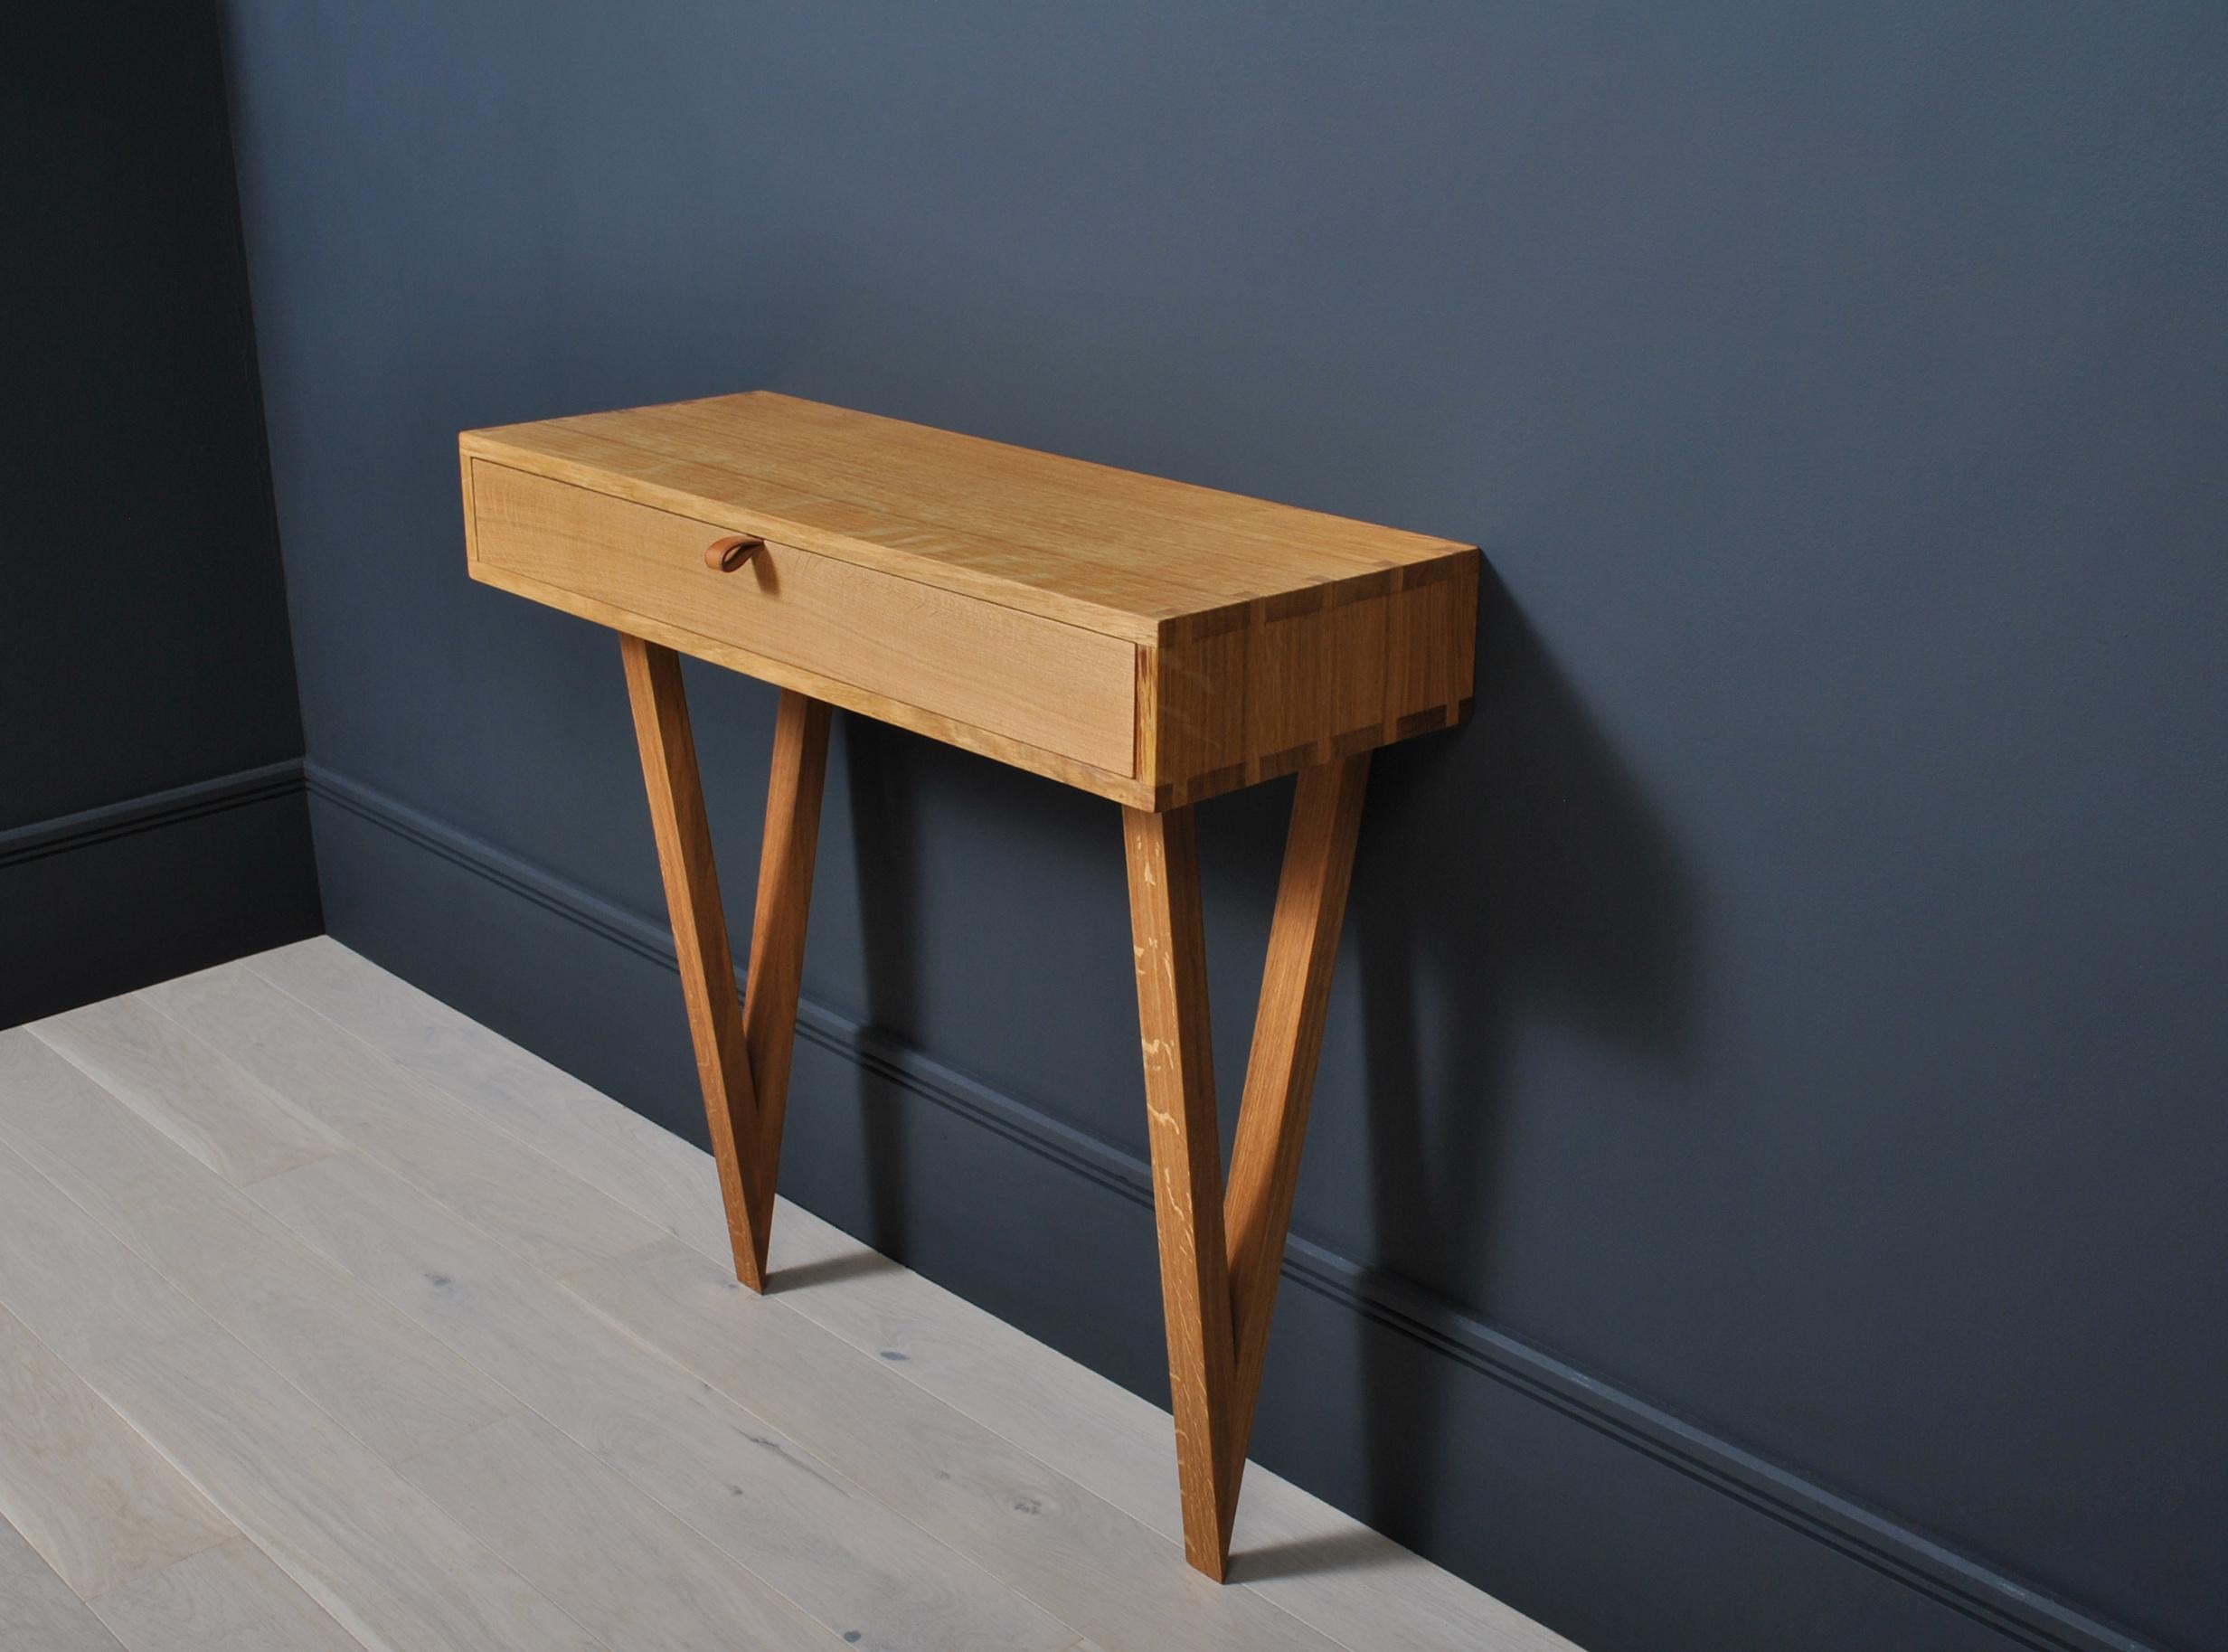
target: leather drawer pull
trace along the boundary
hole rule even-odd
[[[705,547],[704,559],[707,567],[715,571],[732,572],[742,567],[764,544],[763,538],[749,535],[729,535],[715,540]]]

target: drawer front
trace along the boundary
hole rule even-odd
[[[1136,649],[1128,642],[771,541],[732,573],[707,567],[704,547],[728,529],[477,458],[471,460],[474,558],[479,562],[623,611],[654,620],[1122,777],[1135,774]]]

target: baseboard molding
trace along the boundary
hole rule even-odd
[[[307,935],[322,930],[300,759],[232,772],[0,833],[0,1026],[11,1025]]]
[[[1927,1645],[2010,1645],[2043,1652],[2167,1652],[2034,1591],[2000,1572],[1495,1329],[1449,1303],[1295,1235],[1285,1263],[1285,1278],[1335,1311],[1398,1337],[1418,1351],[1553,1413],[1950,1614]],[[827,1006],[807,999],[800,1009],[799,1040],[864,1076],[968,1128],[987,1133],[1090,1185],[1150,1212],[1148,1167],[1133,1154],[1061,1123],[1024,1101],[989,1088]],[[671,937],[663,920],[624,909],[374,788],[311,762],[304,771],[310,797],[589,936],[668,972],[675,968]],[[1749,1563],[1740,1554],[1726,1556],[1724,1588],[1739,1589]],[[1902,1629],[1873,1644],[1913,1644]],[[1810,1644],[1799,1633],[1780,1644]]]
[[[48,855],[91,848],[127,836],[176,825],[257,802],[300,794],[305,785],[305,764],[298,758],[249,769],[0,831],[0,871]]]

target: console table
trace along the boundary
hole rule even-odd
[[[1478,563],[1475,548],[778,395],[757,392],[465,432],[459,442],[470,576],[618,631],[738,1278],[763,1289],[832,706],[901,726],[1110,798],[1122,807],[1159,1250],[1187,1559],[1209,1576],[1223,1577],[1283,1252],[1371,750],[1462,720],[1470,706]],[[1296,770],[1298,776],[1232,1164],[1225,1179],[1217,1128],[1193,807],[1200,798]],[[678,661],[684,653],[771,683],[780,690],[744,997],[739,1000]]]

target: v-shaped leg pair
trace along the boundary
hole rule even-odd
[[[1160,813],[1125,809],[1132,921],[1186,1556],[1204,1573],[1223,1577],[1287,1233],[1368,766],[1365,752],[1308,769],[1299,775],[1230,1175],[1223,1185],[1213,1075],[1194,823],[1190,807]],[[790,690],[780,694],[744,1004],[740,1006],[677,654],[661,646],[623,636],[623,656],[684,995],[739,1279],[756,1291],[764,1285],[826,763],[829,706]]]
[[[779,704],[744,1003],[738,1005],[732,958],[677,654],[661,646],[622,635],[623,658],[688,1015],[738,1277],[751,1289],[763,1291],[823,791],[830,707],[826,703],[784,688]]]
[[[1218,1580],[1223,1578],[1293,1199],[1368,767],[1367,752],[1306,769],[1298,779],[1227,1188],[1223,1181],[1214,1090],[1194,823],[1190,807],[1162,813],[1125,810],[1128,862],[1154,1184],[1186,1554],[1193,1567]]]

